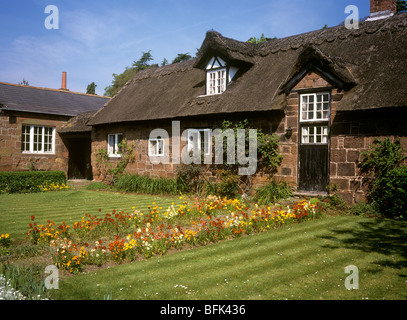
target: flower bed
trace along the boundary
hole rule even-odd
[[[222,240],[237,238],[245,234],[255,233],[277,228],[290,223],[300,222],[320,217],[323,212],[322,207],[305,200],[296,203],[291,208],[279,206],[273,207],[260,207],[256,205],[250,207],[236,199],[228,199],[211,196],[202,200],[196,199],[184,201],[180,204],[173,204],[165,209],[153,203],[145,212],[137,210],[133,207],[131,212],[120,212],[114,211],[101,216],[87,214],[79,221],[74,223],[72,228],[64,223],[58,226],[53,221],[47,221],[47,224],[38,225],[33,215],[27,237],[35,244],[44,243],[50,245],[53,262],[61,269],[74,273],[81,272],[87,264],[100,266],[107,261],[118,263],[165,254],[171,249],[181,250],[186,247],[202,246]]]

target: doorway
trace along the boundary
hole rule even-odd
[[[88,138],[70,138],[68,142],[69,159],[68,166],[68,179],[82,179],[93,180],[93,177],[91,163],[91,140]]]
[[[327,188],[329,181],[329,131],[330,127],[329,123],[330,115],[330,92],[321,92],[319,93],[309,93],[300,95],[300,102],[299,131],[300,135],[299,139],[298,182],[298,187],[299,191],[314,192],[327,192]]]

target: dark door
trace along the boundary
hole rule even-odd
[[[68,178],[71,179],[85,179],[92,180],[91,155],[91,143],[90,139],[86,138],[70,138],[69,141],[69,147],[68,145],[69,155]]]
[[[328,148],[327,144],[304,145],[305,144],[300,146],[300,150],[299,154],[300,158],[299,163],[299,190],[303,191],[318,192],[326,192],[327,190],[328,181],[329,173]]]
[[[300,95],[299,115],[299,131],[300,135],[299,140],[299,154],[298,187],[299,191],[320,192],[326,192],[329,179],[329,130],[330,108],[330,92],[318,92],[314,93],[306,93]]]

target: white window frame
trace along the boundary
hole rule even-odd
[[[309,122],[328,121],[330,117],[330,92],[319,92],[317,93],[308,93],[300,95],[300,122]],[[325,96],[327,96],[327,100],[323,100]],[[318,98],[321,98],[321,101],[318,101]],[[314,100],[311,103],[310,100]],[[326,105],[326,109],[323,107]]]
[[[208,71],[207,72],[207,95],[214,95],[221,94],[226,91],[227,81],[227,68],[222,68],[214,70]]]
[[[107,141],[108,149],[108,153],[109,157],[121,157],[121,155],[119,152],[119,144],[123,139],[123,134],[121,133],[116,133],[114,134],[108,134]],[[111,138],[115,139],[114,140],[114,144],[111,144]],[[121,137],[121,139],[119,142],[119,137]]]
[[[194,138],[195,137],[200,150],[204,153],[205,156],[210,156],[212,148],[211,149],[212,144],[211,137],[211,129],[188,129],[188,151],[192,151],[193,150],[195,145]],[[202,149],[202,142],[201,138],[203,132],[204,142],[203,146],[205,150]],[[205,140],[205,136],[207,136],[207,141]],[[205,144],[206,141],[206,146]]]
[[[304,144],[327,144],[328,142],[328,125],[306,125],[301,128],[301,143]]]
[[[21,141],[21,145],[22,153],[27,154],[55,154],[55,133],[56,127],[37,125],[33,125],[23,124],[22,128]],[[28,145],[28,150],[26,149],[27,137],[23,140],[23,135],[28,135]],[[46,143],[45,140],[46,137],[52,141]],[[28,134],[24,130],[25,127],[29,128]],[[47,148],[51,148],[51,150],[44,151]],[[35,139],[35,136],[40,137],[40,139]],[[42,131],[38,136],[38,130]],[[45,133],[46,129],[48,132],[48,134]],[[52,132],[49,134],[49,130]],[[34,132],[37,131],[37,134]]]
[[[148,155],[151,156],[164,156],[165,151],[164,150],[165,144],[165,140],[161,138],[156,138],[158,139],[149,139],[148,144]],[[161,153],[160,150],[160,144],[162,144],[161,149]]]

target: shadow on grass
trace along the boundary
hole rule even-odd
[[[363,251],[369,253],[378,253],[384,255],[389,258],[374,262],[379,266],[384,267],[390,267],[399,270],[407,268],[407,222],[403,221],[396,221],[388,219],[369,219],[357,223],[357,228],[344,228],[338,227],[328,229],[337,236],[321,236],[320,238],[333,241],[332,244],[323,245],[324,248],[336,249],[343,248]],[[400,277],[407,278],[406,273],[401,273]]]

